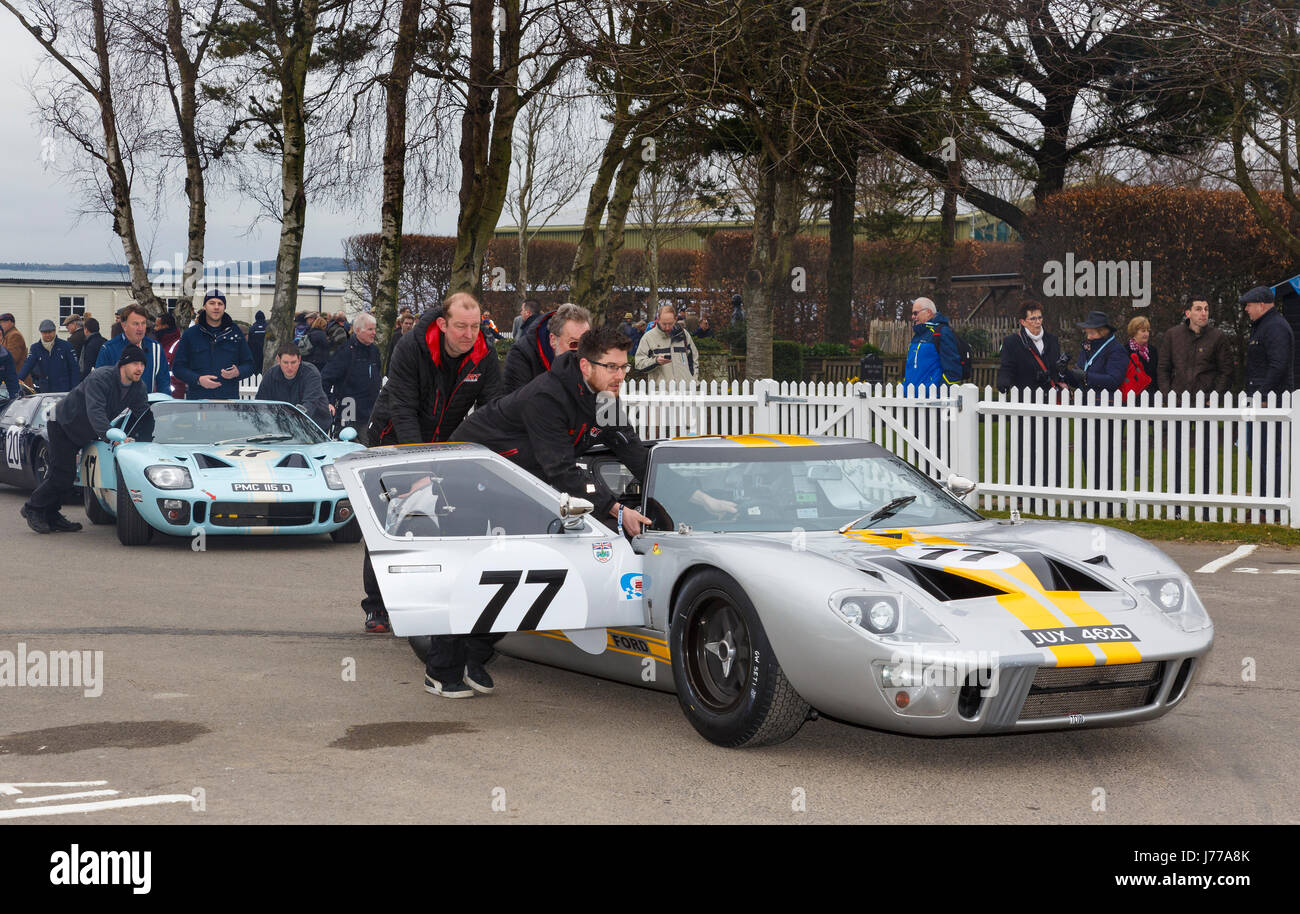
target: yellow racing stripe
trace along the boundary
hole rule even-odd
[[[817,446],[817,442],[807,437],[796,435],[772,434],[764,434],[759,437],[767,438],[785,445],[794,446]]]
[[[1068,591],[1055,591],[1048,594],[1056,606],[1077,626],[1108,626],[1112,624],[1106,617],[1084,601],[1078,592]],[[1140,652],[1134,642],[1102,642],[1094,644],[1104,653],[1106,659],[1103,665],[1136,663],[1142,660]]]
[[[766,437],[755,435],[733,435],[731,436],[723,436],[729,440],[743,445],[747,447],[774,447],[779,446],[777,442],[773,441]]]

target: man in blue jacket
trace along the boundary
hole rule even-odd
[[[123,332],[100,345],[94,364],[95,368],[116,366],[125,347],[131,345],[141,348],[146,354],[146,367],[142,382],[147,393],[158,392],[172,394],[171,377],[167,357],[161,345],[156,340],[146,337],[146,332],[152,323],[148,311],[140,305],[131,304],[118,311],[118,320]]]
[[[15,399],[22,395],[18,377],[12,356],[5,347],[0,346],[0,382],[7,390],[9,398]]]
[[[242,332],[226,312],[226,299],[219,290],[210,290],[205,296],[200,316],[194,325],[186,330],[179,341],[172,366],[175,376],[187,384],[186,400],[234,400],[239,398],[238,381],[253,374],[254,368],[252,352]]]
[[[75,352],[71,344],[57,337],[57,328],[52,320],[46,319],[39,326],[41,340],[31,347],[26,360],[18,371],[19,376],[38,378],[37,389],[40,393],[68,392],[80,382],[81,375]]]
[[[937,313],[935,302],[922,296],[914,301],[911,311],[914,333],[909,349],[905,366],[904,385],[922,388],[934,385],[961,383],[961,356],[956,336],[946,317]]]

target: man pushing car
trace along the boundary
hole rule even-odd
[[[75,486],[77,458],[81,449],[93,441],[104,440],[113,419],[127,408],[131,413],[130,425],[136,425],[135,434],[146,439],[152,435],[153,418],[148,408],[148,395],[142,382],[147,360],[145,352],[137,346],[127,345],[121,352],[117,365],[97,368],[60,401],[47,426],[51,469],[46,478],[21,508],[20,513],[34,531],[41,533],[80,531],[82,525],[71,521],[58,511],[64,499]]]

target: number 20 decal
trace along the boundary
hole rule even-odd
[[[1007,569],[1020,563],[1016,556],[996,550],[958,546],[938,545],[918,545],[901,546],[896,552],[903,558],[933,563],[945,567],[973,569]]]
[[[472,627],[470,634],[485,634],[490,632],[498,617],[524,577],[524,583],[540,583],[546,585],[527,611],[516,630],[521,631],[535,630],[545,612],[561,588],[567,576],[567,569],[534,569],[528,571],[525,579],[523,570],[482,571],[479,582],[480,586],[498,586],[497,592],[492,596]]]

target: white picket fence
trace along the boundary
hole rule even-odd
[[[1266,399],[1239,394],[1170,398],[1144,393],[1125,402],[1111,393],[1012,392],[1011,397],[970,385],[916,392],[898,385],[753,382],[699,382],[683,385],[638,381],[626,385],[622,400],[632,424],[644,439],[692,435],[792,434],[864,438],[874,441],[939,481],[955,473],[979,483],[969,500],[978,507],[1076,519],[1113,515],[1133,519],[1158,518],[1300,526],[1300,391]],[[244,384],[240,395],[251,399],[257,386]]]
[[[1300,393],[1264,399],[1246,394],[1169,397],[1145,394],[1127,399],[1096,392],[1002,394],[970,385],[916,392],[892,385],[775,383],[771,381],[670,385],[642,382],[628,384],[623,398],[630,416],[643,438],[717,434],[783,434],[855,437],[873,440],[938,480],[954,473],[977,481],[978,489],[970,498],[978,507],[1070,518],[1113,516],[1300,525]]]

